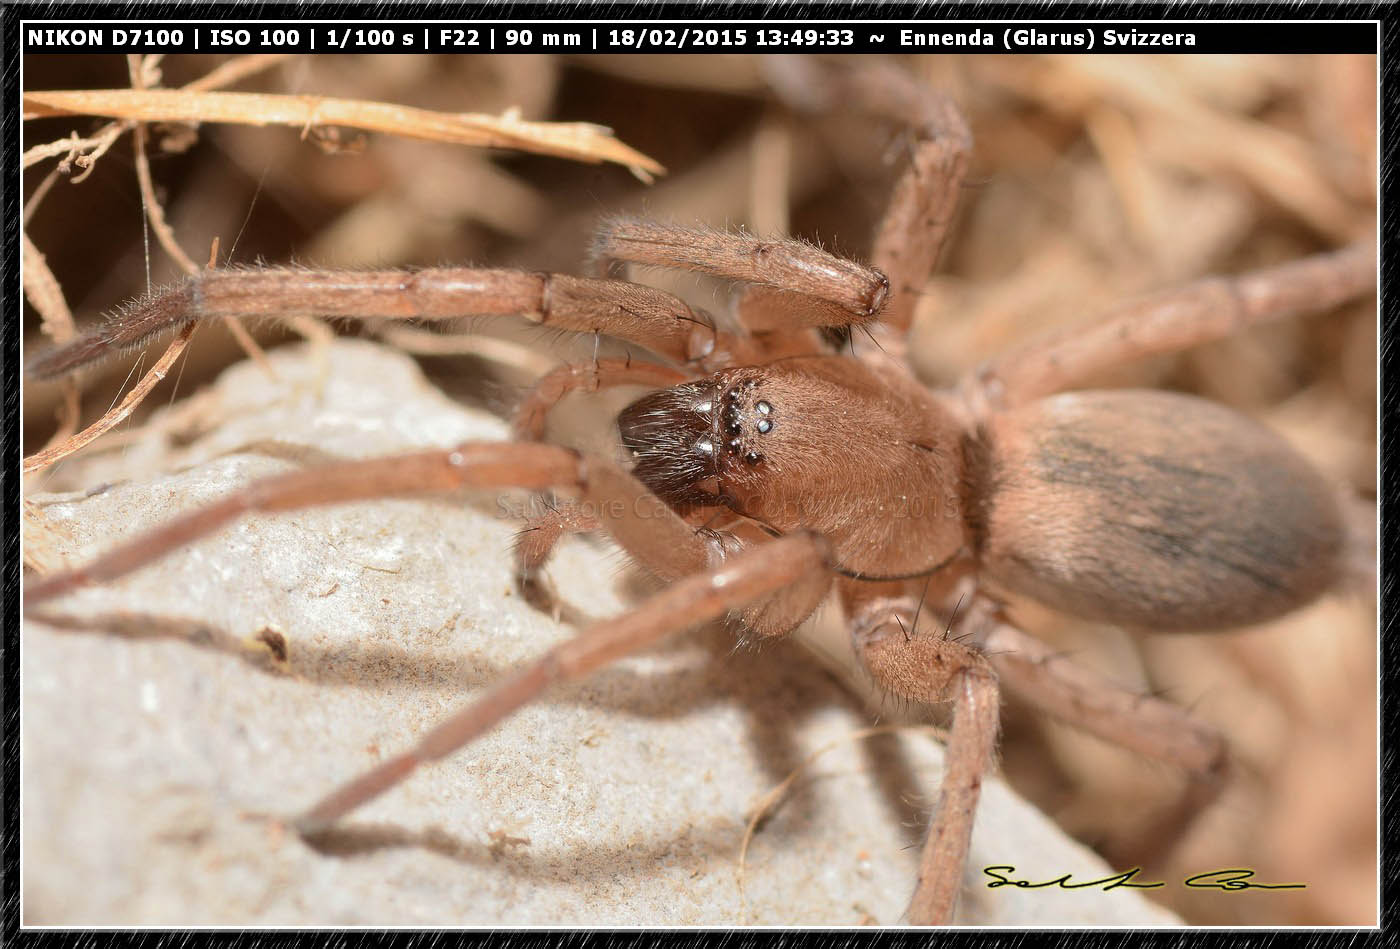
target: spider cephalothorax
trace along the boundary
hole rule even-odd
[[[722,507],[784,533],[803,528],[817,529],[832,542],[841,571],[871,578],[917,575],[947,561],[964,543],[961,509],[963,435],[944,403],[917,384],[880,378],[872,369],[851,358],[815,355],[782,359],[761,367],[724,370],[706,379],[659,390],[631,404],[617,419],[622,442],[635,461],[633,475],[682,514],[703,507]]]

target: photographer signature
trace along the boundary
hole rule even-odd
[[[1014,879],[1007,875],[1015,872],[1016,868],[1010,865],[985,866],[982,873],[992,878],[986,887],[991,889],[1009,885],[1027,889],[1054,887],[1065,889],[1099,888],[1106,891],[1121,887],[1147,889],[1164,887],[1166,882],[1139,882],[1135,879],[1142,869],[1135,867],[1127,871],[1098,879],[1075,883],[1069,873],[1053,879],[1040,882]],[[1251,882],[1255,871],[1241,868],[1228,868],[1196,874],[1182,881],[1184,887],[1232,891],[1254,889],[1290,889],[1307,888],[1305,883],[1273,883]]]

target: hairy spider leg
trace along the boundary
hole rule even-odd
[[[1169,353],[1225,337],[1249,327],[1330,309],[1375,290],[1376,281],[1376,249],[1372,241],[1362,241],[1343,249],[1231,277],[1213,277],[1117,307],[1086,327],[1051,333],[983,364],[963,380],[963,391],[996,407],[1011,408],[1069,388],[1095,373],[1145,356]]]

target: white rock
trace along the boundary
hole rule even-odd
[[[942,750],[922,732],[856,742],[850,736],[871,723],[858,702],[793,641],[737,653],[726,630],[710,629],[618,663],[579,685],[560,687],[449,759],[426,768],[347,820],[316,850],[281,823],[343,780],[403,747],[446,714],[575,631],[534,610],[514,594],[508,558],[515,524],[491,498],[367,503],[247,518],[116,583],[80,592],[46,607],[84,629],[28,621],[22,644],[24,922],[55,925],[572,925],[899,924],[912,890],[922,830],[906,800],[936,793]],[[456,406],[423,381],[411,359],[363,342],[333,344],[323,387],[300,347],[273,353],[279,384],[249,364],[230,369],[204,399],[217,425],[184,447],[170,448],[155,424],[137,445],[67,464],[61,478],[97,492],[31,495],[26,549],[34,562],[78,564],[179,512],[210,502],[254,478],[335,460],[507,437],[501,420]],[[1111,870],[993,779],[985,783],[960,921],[991,925],[1175,925],[1174,916],[1130,892],[985,889],[981,866],[1014,863],[1027,878],[1102,877]],[[634,601],[635,577],[609,545],[579,539],[565,544],[550,569],[571,604],[592,617],[618,613]],[[739,846],[755,804],[814,753],[827,746],[753,838],[740,896]],[[286,643],[286,662],[275,659],[266,643]]]

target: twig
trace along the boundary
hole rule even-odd
[[[164,379],[170,367],[179,358],[198,324],[191,322],[183,328],[158,361],[117,406],[88,428],[56,445],[51,444],[25,461],[22,470],[25,475],[43,469],[85,446],[108,431],[131,414],[156,384]],[[213,267],[217,260],[218,242],[217,236],[211,245],[209,267]],[[137,128],[136,132],[139,143],[144,130]],[[145,155],[138,146],[138,155]]]
[[[291,54],[249,54],[232,59],[216,67],[203,76],[181,87],[184,91],[199,92],[212,90],[231,85],[247,77],[267,69],[291,58]]]
[[[793,771],[760,800],[749,821],[742,840],[738,864],[737,878],[740,900],[739,925],[744,925],[747,917],[747,903],[744,882],[748,849],[759,824],[773,811],[801,774],[820,757],[837,748],[881,735],[905,732],[920,732],[930,734],[942,741],[947,742],[947,730],[935,726],[905,725],[884,725],[858,730],[837,741],[832,742],[818,749],[801,762]]]
[[[47,264],[46,258],[26,233],[22,235],[23,271],[22,285],[26,297],[41,317],[41,331],[57,344],[65,343],[76,335],[75,323],[60,286]]]
[[[200,269],[179,245],[165,215],[163,207],[156,196],[146,150],[146,127],[138,122],[133,129],[133,141],[135,153],[135,168],[146,214],[158,242],[188,275],[195,275]],[[264,352],[244,327],[231,317],[224,317],[223,322],[241,348],[271,379],[276,377]],[[140,57],[133,56],[129,59],[132,84],[145,83],[145,75]]]
[[[121,403],[88,428],[66,440],[61,444],[41,451],[25,460],[22,471],[26,475],[45,468],[88,444],[128,417],[135,408],[155,385],[164,379],[170,367],[183,352],[198,323],[190,323],[184,327],[155,365],[128,394]]]
[[[47,195],[62,174],[62,169],[56,166],[35,189],[33,193],[27,201],[22,212],[22,226],[26,226],[39,205]]]
[[[514,109],[500,116],[471,113],[444,113],[384,103],[313,96],[171,90],[88,90],[28,92],[23,95],[24,119],[70,115],[101,115],[133,121],[222,122],[260,126],[278,124],[301,128],[304,134],[314,127],[332,125],[458,144],[515,149],[553,155],[591,163],[607,161],[622,164],[645,182],[665,170],[659,163],[613,138],[610,130],[590,123],[533,122],[522,120]],[[55,151],[39,154],[40,145],[24,155],[25,168]]]
[[[75,184],[81,182],[92,172],[96,162],[124,133],[136,124],[131,119],[107,124],[91,137],[81,138],[74,133],[67,138],[36,146],[25,153],[22,167],[27,167],[46,158],[64,154],[68,156],[58,169],[59,173],[67,173],[67,163],[75,163],[86,170],[71,181]],[[204,91],[238,81],[280,62],[287,57],[279,55],[248,55],[231,60],[182,88],[192,91]],[[30,203],[37,204],[38,194]],[[26,211],[32,212],[32,206]]]
[[[40,314],[42,331],[59,345],[73,338],[76,334],[74,321],[59,284],[47,264],[46,258],[27,235],[23,233],[23,285],[25,296]],[[58,427],[45,445],[45,450],[68,439],[76,430],[80,416],[80,392],[76,380],[69,378],[62,381],[62,400],[58,413]]]

